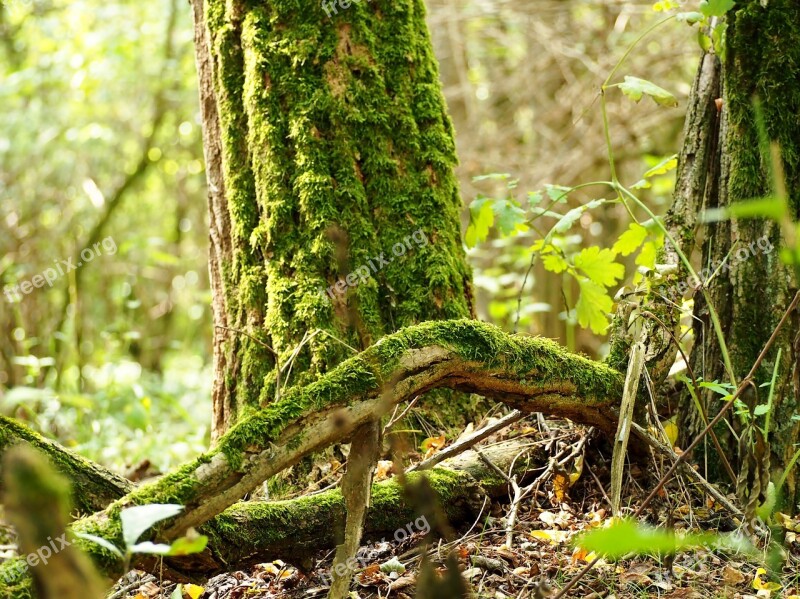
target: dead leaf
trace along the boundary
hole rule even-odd
[[[740,570],[734,568],[729,565],[726,565],[723,570],[723,580],[726,586],[735,586],[740,584],[745,581],[745,577]]]
[[[560,503],[565,500],[567,491],[570,486],[570,480],[568,474],[559,474],[553,475],[553,492],[557,502]]]

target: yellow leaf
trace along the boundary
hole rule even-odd
[[[663,427],[666,433],[670,443],[670,446],[674,447],[677,442],[679,431],[677,424],[677,415],[663,422]]]
[[[567,532],[558,530],[535,530],[530,533],[533,538],[546,541],[553,545],[556,545],[565,542],[567,538]]]
[[[556,474],[553,478],[553,489],[556,500],[560,503],[564,501],[566,496],[566,492],[569,487],[569,477],[565,475],[561,474]]]
[[[269,575],[276,576],[280,572],[280,568],[275,565],[271,563],[266,563],[261,565],[265,573]]]
[[[198,599],[205,591],[204,587],[191,584],[185,584],[182,589],[184,594],[188,595],[191,599]]]
[[[569,487],[573,486],[580,478],[582,473],[584,459],[582,454],[576,458],[573,466],[573,470],[569,476]]]
[[[433,450],[437,450],[444,446],[447,438],[443,435],[436,437],[430,437],[424,440],[421,445],[421,449],[427,452]]]
[[[765,591],[769,592],[781,590],[781,584],[774,582],[765,582],[761,580],[761,575],[766,574],[766,570],[763,568],[758,568],[752,584],[753,588],[760,591]]]

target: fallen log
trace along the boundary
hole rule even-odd
[[[10,448],[19,444],[28,444],[47,456],[53,466],[71,482],[73,489],[73,505],[81,514],[88,515],[104,509],[112,502],[124,496],[132,491],[133,485],[126,479],[81,456],[66,449],[58,444],[39,435],[24,425],[10,418],[0,416],[0,454],[4,454]]]
[[[386,337],[363,352],[346,361],[308,386],[291,388],[279,401],[238,422],[218,443],[215,448],[186,465],[152,483],[136,489],[101,512],[79,520],[73,526],[74,531],[96,535],[120,545],[121,537],[119,512],[127,506],[151,503],[176,503],[185,506],[185,511],[150,536],[164,540],[173,539],[213,518],[270,477],[298,462],[301,458],[337,442],[346,441],[359,426],[379,418],[397,404],[439,387],[481,394],[526,413],[539,412],[588,424],[612,434],[616,426],[618,403],[622,393],[623,375],[603,364],[569,353],[550,340],[508,334],[493,326],[470,320],[428,322],[407,328]],[[112,553],[96,544],[77,540],[106,575],[114,579],[122,574],[121,565]]]
[[[340,490],[336,489],[306,497],[276,502],[240,502],[229,508],[200,529],[210,537],[208,561],[203,564],[208,574],[216,573],[233,564],[238,568],[251,564],[279,559],[294,563],[302,563],[322,550],[336,547],[335,523],[343,522],[345,514],[344,503]],[[508,482],[485,464],[475,451],[470,450],[424,473],[414,473],[407,476],[408,484],[415,485],[422,476],[426,476],[444,516],[453,525],[474,520],[480,513],[486,498],[497,499],[508,494]],[[389,540],[420,516],[419,507],[408,497],[402,484],[395,478],[373,485],[365,527],[364,540]],[[522,478],[527,471],[546,465],[547,458],[540,446],[532,446],[520,439],[497,444],[480,451],[502,470],[506,471],[514,464],[514,472]],[[185,569],[178,560],[170,562],[171,567],[189,574],[197,572],[199,566],[196,562]],[[528,451],[528,459],[513,461],[522,453]]]

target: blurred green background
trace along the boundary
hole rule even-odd
[[[175,0],[2,0],[0,7],[0,287],[14,287],[68,261],[78,264],[81,250],[101,241],[93,260],[18,298],[0,295],[0,412],[29,422],[36,429],[123,473],[148,458],[159,471],[193,456],[209,443],[211,326],[207,264],[206,194],[189,5]],[[427,2],[433,44],[440,62],[443,87],[457,132],[465,226],[469,219],[468,203],[480,194],[498,197],[540,189],[546,183],[570,186],[609,175],[597,89],[633,40],[662,17],[649,2],[561,0],[434,0]],[[639,44],[621,72],[653,80],[679,97],[679,107],[666,109],[646,100],[636,105],[619,94],[609,100],[609,117],[620,179],[633,183],[643,171],[679,150],[685,104],[699,52],[693,29],[672,21]],[[514,237],[493,239],[468,252],[474,269],[479,317],[512,331],[520,296],[520,331],[551,337],[590,356],[604,353],[604,339],[577,327],[568,301],[571,282],[536,266],[521,292],[536,235],[532,230]],[[563,242],[576,251],[618,237],[628,221],[617,206],[585,214]],[[664,175],[640,196],[660,214],[668,204],[673,180]],[[474,179],[490,173],[506,173],[519,183],[509,191],[506,179]],[[578,191],[569,198],[576,205],[596,197]]]

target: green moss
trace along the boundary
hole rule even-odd
[[[28,574],[27,562],[20,558],[16,558],[5,561],[0,565],[0,599],[34,599],[32,578]]]
[[[289,423],[323,408],[348,405],[352,402],[378,396],[383,384],[391,381],[401,359],[410,350],[433,346],[446,348],[465,361],[474,363],[475,368],[490,372],[496,369],[509,370],[521,379],[532,389],[543,389],[562,381],[575,389],[570,395],[588,404],[612,405],[618,400],[621,389],[622,378],[619,372],[609,367],[570,353],[551,340],[521,336],[512,336],[491,325],[466,319],[450,321],[433,321],[410,327],[384,338],[361,354],[342,363],[324,377],[305,387],[293,387],[277,402],[242,420],[218,442],[218,450],[224,453],[235,469],[243,463],[243,455],[249,447],[261,447],[276,440]]]
[[[800,62],[800,5],[792,0],[771,0],[766,7],[757,1],[740,2],[728,30],[728,51],[730,59],[724,71],[729,130],[726,140],[727,153],[730,158],[728,193],[732,202],[746,201],[772,193],[772,168],[770,150],[760,139],[757,123],[760,117],[767,141],[779,144],[789,198],[794,215],[800,215],[800,85],[790,73],[797,73]],[[750,258],[741,265],[740,280],[742,297],[754,299],[736,304],[736,317],[731,324],[733,337],[737,341],[730,346],[736,372],[745,373],[753,363],[771,334],[783,310],[776,300],[773,307],[757,299],[787,297],[787,279],[769,275],[781,266],[777,263],[776,252],[770,256],[761,254]],[[762,224],[756,221],[738,222],[744,245],[765,233]],[[780,245],[779,234],[776,229],[770,237],[775,247]],[[763,368],[760,379],[768,378],[771,373]],[[787,328],[783,336],[791,335]]]
[[[775,194],[771,145],[779,148],[788,198],[794,220],[800,219],[800,88],[797,75],[800,62],[800,4],[794,0],[740,0],[728,15],[727,58],[723,65],[724,115],[721,141],[723,153],[719,200],[733,204]],[[740,220],[709,227],[704,259],[722,258],[731,248],[732,269],[722,271],[711,292],[717,308],[736,376],[742,377],[748,372],[773,332],[797,286],[794,273],[780,261],[781,236],[778,223],[760,220]],[[794,341],[796,326],[785,326],[755,376],[756,386],[770,379],[778,347],[783,349],[783,363],[780,367],[770,434],[773,468],[780,468],[787,460],[796,441],[800,426],[790,418],[797,412],[798,402],[790,374],[795,367]],[[706,378],[727,379],[716,342],[706,334],[705,346],[695,353],[695,372],[702,366]],[[737,441],[725,425],[716,432],[722,444],[731,448],[730,458],[736,470]],[[748,247],[765,236],[776,249],[768,253]],[[706,460],[712,473],[723,473],[716,452],[709,452]],[[694,428],[682,427],[689,435],[703,428],[702,419],[689,414],[687,420]],[[788,485],[788,497],[800,498],[791,481]],[[717,402],[711,402],[708,409],[712,417],[718,408]],[[746,251],[745,259],[735,259],[738,251]],[[697,311],[700,318],[706,318],[706,313]]]
[[[238,560],[258,552],[276,553],[283,557],[315,554],[320,548],[334,546],[336,541],[334,523],[343,521],[345,514],[344,502],[340,490],[336,489],[315,495],[284,501],[238,503],[201,528],[210,538],[214,547],[222,547],[225,560]],[[365,524],[365,536],[374,538],[391,537],[395,530],[413,522],[419,514],[417,507],[408,499],[408,488],[418,484],[423,476],[428,480],[437,502],[446,517],[455,522],[461,521],[470,513],[468,489],[478,489],[474,479],[467,473],[438,468],[422,474],[414,472],[407,477],[407,486],[400,485],[396,478],[373,485],[370,507]]]

